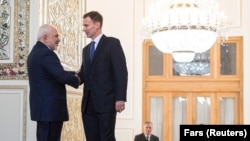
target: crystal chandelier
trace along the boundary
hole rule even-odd
[[[190,62],[194,59],[195,53],[201,53],[206,51],[210,49],[216,41],[221,41],[227,39],[226,30],[227,32],[227,18],[224,13],[219,10],[219,4],[214,0],[158,0],[157,2],[152,4],[149,10],[149,15],[144,19],[143,24],[143,34],[144,38],[151,38],[155,46],[161,51],[165,53],[171,53],[173,57],[176,62]]]

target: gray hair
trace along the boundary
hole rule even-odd
[[[52,25],[46,24],[45,24],[41,26],[40,27],[37,34],[37,40],[41,40],[42,36],[43,36],[50,33],[52,28]]]

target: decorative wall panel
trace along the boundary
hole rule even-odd
[[[27,111],[27,86],[19,85],[12,86],[6,85],[1,85],[0,88],[0,114],[1,112],[0,121],[0,134],[1,140],[8,141],[26,141],[26,137]]]
[[[79,69],[81,64],[82,48],[84,39],[83,35],[82,26],[82,19],[84,8],[84,1],[80,0],[40,0],[40,12],[41,10],[40,24],[44,24],[48,23],[53,25],[57,27],[59,35],[61,41],[58,48],[56,52],[61,62],[66,70],[71,70],[75,71]],[[81,113],[82,87],[78,89],[68,88],[67,86],[67,94],[68,92],[67,98],[69,114],[69,121],[65,122],[64,123],[61,140],[64,141],[85,141],[85,137],[82,122]]]
[[[41,20],[42,24],[48,23],[56,26],[58,30],[58,31],[61,41],[58,48],[56,52],[66,70],[76,70],[80,68],[81,61],[81,57],[83,42],[82,20],[83,6],[83,1],[79,0],[43,0],[42,3],[40,10],[43,11],[42,19]]]
[[[9,1],[7,0],[3,1],[0,1],[0,33],[0,59],[3,60],[9,59],[10,55],[10,37],[11,13],[11,5]]]
[[[0,59],[0,79],[27,79],[27,70],[26,61],[29,50],[29,44],[28,46],[29,38],[28,40],[29,34],[29,0],[14,0],[16,1],[8,0],[1,0],[0,3]]]
[[[81,95],[77,94],[72,94],[70,93],[67,99],[68,104],[69,116],[69,121],[65,122],[64,123],[61,140],[64,141],[85,141],[85,138],[83,130],[83,125],[81,117]]]

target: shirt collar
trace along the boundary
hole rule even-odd
[[[151,135],[152,134],[147,135],[145,134],[144,133],[145,137],[150,137]]]
[[[100,40],[103,35],[103,33],[99,34],[93,41],[95,42],[95,46],[96,48]]]

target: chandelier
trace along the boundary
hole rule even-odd
[[[173,57],[176,62],[190,62],[194,59],[195,53],[201,53],[206,51],[210,49],[216,41],[221,41],[227,39],[226,30],[227,32],[227,18],[224,13],[219,10],[219,4],[214,0],[159,0],[150,6],[149,14],[143,21],[143,34],[144,38],[151,38],[155,46],[161,51],[165,53],[171,53]]]

